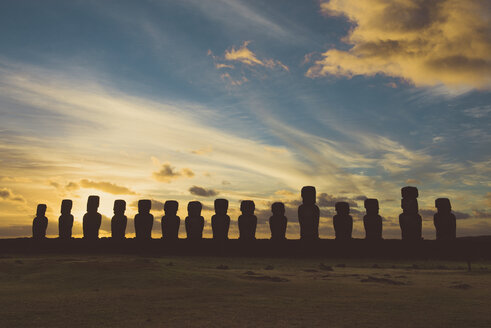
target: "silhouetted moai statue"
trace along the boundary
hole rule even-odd
[[[379,204],[377,199],[365,199],[364,204],[366,210],[366,214],[363,220],[366,233],[365,239],[370,240],[382,240],[382,218],[379,214]]]
[[[150,214],[151,206],[151,200],[138,200],[138,214],[136,214],[134,220],[136,240],[151,240],[151,235],[153,226],[154,216]]]
[[[87,213],[83,217],[83,231],[84,239],[94,240],[99,238],[99,231],[101,224],[102,218],[101,214],[97,212],[99,205],[99,196],[92,195],[88,197],[87,206]]]
[[[239,239],[248,241],[255,240],[255,236],[257,224],[257,218],[254,214],[255,208],[255,203],[251,200],[245,200],[241,202],[240,209],[242,213],[238,219],[239,235]]]
[[[212,216],[211,222],[212,226],[213,235],[213,239],[218,240],[228,240],[228,233],[230,225],[230,218],[227,214],[228,206],[229,205],[228,200],[224,199],[216,199],[214,203],[215,212],[216,214]]]
[[[161,222],[162,234],[162,239],[173,240],[177,240],[180,226],[180,218],[177,214],[178,208],[178,202],[174,200],[170,200],[165,202],[164,207],[165,214],[162,218]]]
[[[435,206],[437,209],[437,213],[434,214],[434,225],[436,229],[436,240],[452,240],[456,239],[456,219],[455,215],[451,211],[451,206],[450,202],[448,198],[439,198],[435,200]]]
[[[33,235],[33,239],[44,239],[46,236],[46,232],[48,223],[48,219],[45,215],[47,207],[45,204],[38,204],[37,207],[36,217],[33,220],[32,231]]]
[[[188,203],[188,215],[185,220],[185,226],[187,235],[187,239],[192,240],[201,240],[203,232],[204,224],[204,219],[201,215],[202,205],[199,201],[192,201]]]
[[[74,221],[74,217],[71,213],[72,205],[73,205],[72,200],[64,199],[61,204],[61,214],[59,218],[58,226],[59,230],[59,239],[70,239],[72,235],[72,230]]]
[[[335,232],[335,240],[350,240],[352,237],[353,220],[351,215],[349,215],[349,204],[346,202],[337,202],[335,205],[335,209],[337,213],[333,218],[333,224]]]
[[[285,205],[281,202],[274,202],[271,207],[273,215],[269,218],[269,222],[271,233],[271,240],[286,240],[287,219],[285,215]]]
[[[403,210],[403,213],[399,215],[399,221],[401,229],[402,239],[405,240],[422,240],[422,219],[418,212],[419,211],[417,199],[418,195],[418,189],[415,187],[408,186],[401,189],[402,198],[401,202],[401,206]]]
[[[126,202],[123,200],[115,200],[113,208],[114,215],[111,221],[111,237],[114,239],[125,239],[125,233],[127,225],[127,217],[125,214],[126,206]]]
[[[319,238],[319,222],[320,212],[318,207],[316,204],[316,191],[315,187],[311,186],[306,186],[301,189],[301,194],[303,202],[298,209],[298,214],[300,229],[300,238],[303,240],[314,240]]]

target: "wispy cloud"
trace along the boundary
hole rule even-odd
[[[289,70],[287,66],[282,63],[278,60],[270,59],[259,59],[255,53],[251,51],[248,47],[251,41],[245,41],[241,46],[237,48],[233,47],[225,51],[224,59],[228,61],[234,61],[242,63],[246,65],[253,66],[257,65],[266,67],[273,68],[277,66],[287,71]]]
[[[259,58],[257,54],[248,47],[251,41],[244,41],[240,47],[233,46],[225,51],[223,57],[215,56],[211,50],[208,50],[208,55],[212,57],[215,63],[215,67],[220,70],[223,69],[229,70],[224,72],[220,75],[223,80],[227,81],[230,85],[237,86],[249,81],[249,79],[244,72],[248,70],[254,75],[256,68],[259,67],[266,69],[273,69],[277,68],[288,72],[289,68],[280,61],[275,59],[267,58]],[[242,66],[237,74],[232,75],[232,72],[237,69],[238,63]]]

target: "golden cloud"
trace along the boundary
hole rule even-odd
[[[136,195],[136,192],[126,187],[115,184],[110,182],[100,181],[97,182],[86,179],[83,179],[78,182],[68,182],[64,187],[59,183],[51,180],[48,184],[58,189],[63,189],[67,191],[75,191],[81,188],[90,188],[95,189],[112,194],[117,195]]]
[[[290,71],[288,67],[278,60],[267,58],[260,58],[251,50],[248,47],[251,41],[244,41],[242,45],[239,47],[232,46],[230,49],[226,50],[224,56],[222,57],[215,56],[211,50],[208,50],[208,55],[212,57],[215,63],[215,67],[218,69],[225,69],[232,70],[236,68],[234,64],[242,64],[251,71],[254,71],[253,67],[262,67],[270,69],[278,68],[286,71]],[[228,72],[224,72],[219,76],[225,81],[234,86],[239,86],[249,81],[249,79],[242,73],[238,76],[234,76]]]
[[[136,193],[128,188],[123,186],[121,186],[108,182],[98,182],[92,181],[85,179],[80,180],[80,185],[84,188],[92,188],[116,195],[135,195]]]
[[[491,2],[480,0],[399,0],[395,1],[377,0],[333,0],[321,2],[321,10],[326,14],[332,16],[344,16],[355,25],[342,41],[353,46],[348,50],[329,49],[323,54],[306,73],[307,77],[364,75],[371,76],[378,74],[401,78],[419,86],[427,86],[444,85],[451,88],[471,87],[481,89],[491,89]]]
[[[153,176],[155,180],[162,182],[165,182],[170,183],[171,181],[180,177],[186,177],[190,178],[194,176],[195,175],[193,171],[192,170],[188,168],[184,168],[179,171],[178,171],[168,163],[163,163],[159,171],[155,172],[153,172]]]
[[[19,195],[17,195],[7,188],[0,188],[0,200],[7,201],[16,202],[25,203],[25,200],[23,196]]]
[[[277,60],[269,59],[259,59],[254,52],[253,52],[247,47],[250,43],[250,41],[246,41],[238,48],[233,47],[229,50],[225,50],[225,59],[229,61],[237,61],[247,65],[252,66],[258,65],[267,67],[272,68],[278,66],[288,71],[288,67]]]

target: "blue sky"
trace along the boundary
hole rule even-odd
[[[239,200],[254,199],[264,223],[272,201],[284,200],[289,208],[289,236],[298,235],[295,210],[302,185],[314,185],[325,200],[351,200],[355,217],[355,235],[362,237],[363,196],[381,200],[381,213],[386,219],[385,237],[398,237],[397,215],[400,211],[400,186],[415,185],[420,189],[420,205],[425,221],[425,237],[434,238],[431,217],[436,197],[449,197],[459,218],[459,235],[491,234],[490,187],[491,40],[482,31],[490,31],[490,6],[479,1],[442,0],[436,8],[428,1],[400,0],[389,4],[381,0],[357,1],[293,1],[185,0],[181,1],[6,1],[0,4],[0,164],[0,231],[2,236],[27,236],[36,204],[46,202],[53,235],[61,198],[74,198],[76,219],[81,220],[88,194],[102,195],[101,213],[111,218],[113,199],[124,198],[129,204],[140,198],[153,198],[156,217],[162,214],[158,204],[170,198],[181,201],[180,217],[186,216],[184,203],[196,199],[206,204],[204,215],[209,221],[214,195],[231,199],[231,217],[237,217]],[[323,208],[323,237],[332,237],[332,205]],[[199,196],[189,191],[193,185],[210,192]],[[269,227],[262,223],[258,231],[266,237]],[[128,216],[135,214],[135,208],[129,205]]]

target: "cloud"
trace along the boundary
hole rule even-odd
[[[270,69],[274,69],[279,68],[280,70],[289,71],[288,67],[278,60],[266,58],[260,58],[251,50],[248,47],[251,41],[246,41],[239,47],[233,46],[225,51],[223,58],[214,55],[212,51],[208,49],[208,55],[212,57],[215,63],[215,67],[218,69],[226,69],[227,71],[220,74],[221,79],[233,86],[239,86],[249,81],[249,79],[246,75],[246,70],[243,68],[247,69],[247,73],[257,74],[257,68],[260,67]],[[235,64],[240,64],[240,70],[234,74],[233,71],[237,68]],[[265,75],[261,73],[261,79]]]
[[[216,190],[210,189],[206,189],[202,187],[196,186],[191,186],[193,187],[189,188],[189,192],[193,195],[204,197],[212,197],[218,195],[218,193]]]
[[[491,212],[486,212],[488,211],[481,209],[477,209],[479,210],[473,210],[472,213],[472,218],[481,219],[491,219]]]
[[[491,207],[491,192],[487,192],[485,196],[485,202],[487,205],[487,206]]]
[[[421,181],[417,179],[413,179],[409,178],[411,179],[406,179],[406,184],[411,184],[416,185],[421,184]]]
[[[202,148],[196,149],[191,151],[192,154],[199,155],[203,155],[208,154],[214,151],[212,146],[207,146]]]
[[[59,183],[55,181],[50,181],[48,184],[58,189],[63,189],[67,191],[73,191],[78,190],[81,188],[90,188],[95,189],[112,194],[117,195],[136,195],[136,192],[126,187],[115,184],[110,182],[102,181],[92,181],[87,179],[83,179],[78,182],[68,182],[64,187]]]
[[[346,197],[337,197],[326,193],[322,193],[320,194],[319,194],[317,198],[318,198],[317,203],[319,207],[334,207],[336,202],[348,202],[351,208],[352,207],[358,207],[358,206],[354,200]],[[356,198],[360,198],[358,195]]]
[[[328,0],[321,3],[321,11],[330,16],[344,16],[354,25],[349,33],[342,41],[352,46],[349,50],[328,49],[305,74],[309,77],[319,77],[329,75],[351,77],[357,75],[373,76],[380,74],[404,79],[418,86],[433,86],[444,85],[451,88],[471,87],[481,89],[491,89],[491,35],[491,2],[479,0],[462,1],[458,0],[401,0],[397,1],[375,0]]]
[[[28,183],[32,181],[31,179],[24,177],[20,177],[4,176],[0,176],[0,181],[3,182],[20,183]]]
[[[10,189],[6,188],[0,188],[0,200],[4,201],[8,201],[15,202],[25,203],[25,200],[23,196],[14,194]]]
[[[491,105],[487,105],[489,106],[480,106],[469,108],[464,110],[464,113],[471,118],[480,119],[488,117],[491,113]]]
[[[154,211],[160,212],[164,211],[164,207],[165,203],[161,201],[153,199],[151,199],[151,210]],[[138,208],[138,201],[134,201],[130,203],[129,207],[130,207],[137,210]]]
[[[136,193],[128,188],[126,187],[121,186],[108,182],[98,182],[92,181],[85,179],[80,180],[80,185],[84,188],[92,188],[116,195],[136,195]]]
[[[155,180],[162,182],[170,183],[172,181],[181,177],[186,177],[190,178],[194,176],[195,175],[193,171],[192,170],[188,168],[184,168],[179,171],[178,171],[168,163],[163,163],[159,171],[155,172],[153,172],[153,176]]]
[[[65,187],[66,190],[71,191],[77,190],[80,189],[79,183],[78,185],[76,182],[69,182]]]
[[[275,196],[276,195],[287,197],[292,197],[298,194],[291,192],[293,191],[285,190],[279,190],[275,192]]]
[[[277,66],[287,71],[289,70],[287,66],[282,63],[278,60],[268,59],[259,59],[255,53],[251,51],[248,47],[251,41],[245,41],[238,49],[233,46],[228,50],[226,50],[224,56],[225,60],[230,61],[234,61],[242,63],[249,66],[254,66],[258,65],[270,68],[273,68]]]

